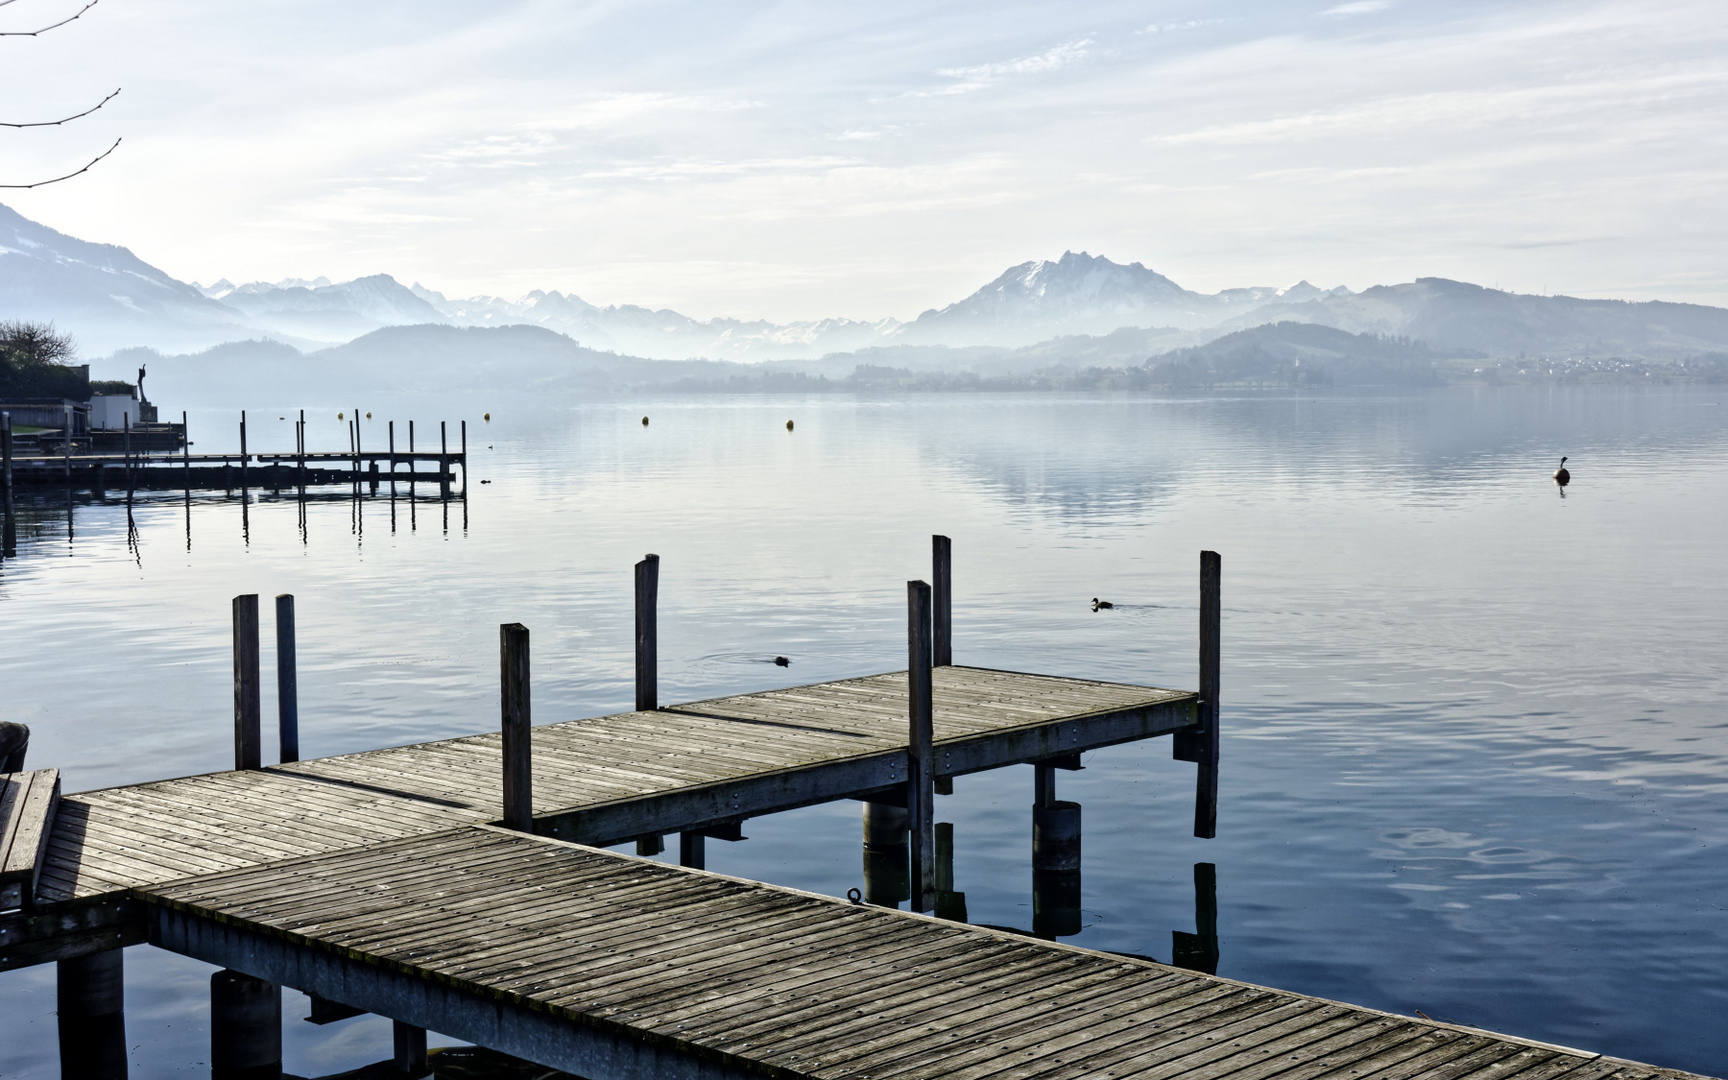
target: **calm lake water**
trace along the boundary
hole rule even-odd
[[[31,765],[62,767],[67,791],[215,770],[231,764],[228,599],[241,592],[297,594],[303,755],[315,756],[489,730],[497,725],[496,625],[520,620],[533,631],[535,719],[542,724],[630,707],[631,564],[647,551],[661,554],[661,700],[693,699],[903,667],[904,581],[927,576],[930,533],[954,537],[956,662],[1192,688],[1196,681],[1197,551],[1210,546],[1224,556],[1223,755],[1218,839],[1191,837],[1193,771],[1161,740],[1094,753],[1058,786],[1085,807],[1084,928],[1074,943],[1171,959],[1173,931],[1194,931],[1194,864],[1216,864],[1221,975],[1716,1074],[1728,1063],[1728,390],[1705,388],[1460,389],[1390,396],[962,396],[695,398],[571,404],[509,396],[368,401],[367,445],[384,445],[384,419],[468,419],[474,484],[466,507],[344,500],[298,505],[205,497],[140,501],[75,506],[29,506],[18,557],[0,565],[0,715],[32,725]],[[956,827],[955,877],[974,921],[1029,928],[1031,768],[961,778],[936,811]],[[838,895],[861,883],[859,806],[845,802],[747,822],[745,843],[709,843],[709,868]],[[134,1078],[207,1074],[207,966],[140,946],[126,953]],[[0,974],[0,1077],[56,1076],[53,967]],[[376,1017],[313,1027],[302,995],[285,993],[287,1069],[322,1076],[390,1056],[390,1026]],[[280,404],[250,410],[252,446],[290,447],[291,415]],[[197,450],[231,448],[234,412],[192,411]],[[312,447],[346,447],[335,404],[313,411]],[[1563,496],[1548,477],[1564,452],[1574,480]]]

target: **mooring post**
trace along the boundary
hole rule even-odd
[[[188,500],[190,495],[189,426],[187,420],[188,414],[183,409],[182,420],[182,431],[183,471],[186,482],[186,489]]]
[[[132,468],[130,414],[123,412],[123,457],[124,461],[128,503],[132,502],[134,490],[134,482]]]
[[[460,448],[462,471],[462,494],[465,499],[467,488],[466,459],[467,455],[466,440],[466,419],[460,420],[461,438]]]
[[[406,1078],[417,1078],[429,1075],[427,1047],[427,1033],[425,1029],[396,1020],[393,1024],[393,1034],[394,1066],[397,1073]]]
[[[635,567],[635,661],[636,711],[652,711],[657,709],[657,600],[659,555],[647,554]]]
[[[936,890],[935,913],[937,917],[962,922],[967,921],[965,893],[954,890],[954,827],[952,823],[940,822],[934,825],[936,856],[935,886]]]
[[[862,805],[863,843],[863,899],[869,904],[898,908],[899,901],[910,899],[908,834],[909,830],[909,808],[892,803],[866,800]]]
[[[71,406],[67,404],[64,408],[64,432],[65,438],[63,442],[64,474],[69,484],[71,476],[71,467],[70,462],[74,423],[74,413]]]
[[[124,1019],[123,948],[114,948],[58,961],[56,974],[59,1047],[62,1077],[84,1080],[124,1080],[129,1074]]]
[[[1038,761],[1035,765],[1035,803],[1033,809],[1033,928],[1035,934],[1051,939],[1078,933],[1081,928],[1081,805],[1055,798],[1055,766]]]
[[[1199,649],[1201,730],[1199,734],[1196,805],[1194,835],[1201,838],[1215,838],[1218,789],[1218,765],[1220,742],[1221,558],[1216,552],[1202,550],[1200,576],[1200,634]]]
[[[16,528],[14,514],[13,469],[13,435],[10,412],[0,412],[0,485],[3,489],[3,521],[0,526],[3,536],[0,540],[0,557],[13,557],[15,553],[15,540]]]
[[[936,534],[933,538],[933,635],[932,666],[952,666],[952,604],[951,539],[946,536]]]
[[[907,796],[910,836],[910,910],[921,912],[931,911],[934,905],[934,860],[933,813],[934,808],[933,715],[931,656],[931,589],[924,581],[907,582],[908,603],[909,695],[909,740]]]
[[[680,866],[697,869],[705,869],[705,835],[698,831],[684,831],[679,834]]]
[[[297,662],[295,632],[295,607],[293,594],[279,594],[276,598],[277,674],[279,713],[279,759],[282,764],[299,761],[297,689]]]
[[[531,737],[529,683],[529,631],[522,623],[501,624],[501,702],[503,757],[503,817],[506,827],[528,832],[534,831],[531,792]]]
[[[279,985],[231,970],[225,969],[213,973],[210,984],[211,1002],[211,1073],[214,1080],[252,1080],[280,1076],[282,1055],[281,992]]]
[[[447,442],[447,421],[440,421],[440,437],[441,441],[440,460],[440,485],[441,497],[447,499],[449,495],[450,481],[450,467]]]
[[[239,433],[240,437],[240,469],[242,496],[243,503],[246,499],[249,486],[248,479],[248,459],[246,414],[243,409],[241,413]]]
[[[261,768],[259,657],[259,610],[257,593],[235,596],[232,603],[233,626],[234,730],[235,770]]]
[[[388,424],[388,445],[390,480],[390,489],[393,497],[395,493],[395,484],[396,462],[394,436],[394,421],[390,420]]]

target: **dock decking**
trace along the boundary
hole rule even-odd
[[[1108,954],[638,859],[492,827],[470,827],[139,890],[151,943],[585,1076],[1003,1080],[1163,1080],[1308,1080],[1373,1077],[1388,1080],[1669,1080],[1684,1074],[1473,1030],[1378,1012]]]
[[[546,725],[532,729],[535,830],[595,845],[739,823],[745,818],[893,788],[907,780],[907,676],[901,672]],[[39,885],[39,900],[50,904],[97,899],[136,887],[501,819],[502,739],[494,733],[252,769],[222,772],[63,796]],[[934,669],[936,776],[943,777],[1055,757],[1184,729],[1194,723],[1195,695],[1190,692],[962,667]],[[12,965],[5,933],[0,927],[0,970]]]

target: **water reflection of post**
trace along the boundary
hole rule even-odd
[[[967,921],[967,914],[965,894],[954,889],[954,827],[952,823],[935,823],[934,832],[936,853],[935,884],[936,893],[935,908],[936,917],[961,922]]]
[[[1210,863],[1196,863],[1193,868],[1195,899],[1195,918],[1197,933],[1191,934],[1179,931],[1172,932],[1173,965],[1209,974],[1216,974],[1219,960],[1215,865]]]
[[[1081,931],[1081,810],[1079,803],[1056,800],[1055,795],[1055,762],[1036,762],[1035,767],[1035,799],[1033,811],[1033,931],[1038,936],[1050,939],[1077,934]]]
[[[57,1006],[61,1076],[99,1080],[126,1080],[128,1068],[123,1005],[123,949],[114,948],[57,962]]]

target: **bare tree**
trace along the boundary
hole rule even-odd
[[[108,149],[99,154],[81,168],[54,178],[27,183],[0,183],[0,189],[31,189],[67,180],[87,172],[116,149],[122,140],[118,138]],[[118,88],[95,105],[81,112],[56,120],[28,122],[14,122],[0,121],[0,126],[17,129],[58,126],[86,117],[97,111],[119,94]],[[97,4],[101,0],[90,0],[72,16],[49,25],[31,31],[0,31],[0,37],[34,37],[76,21]],[[0,0],[0,7],[8,6],[16,0]]]

